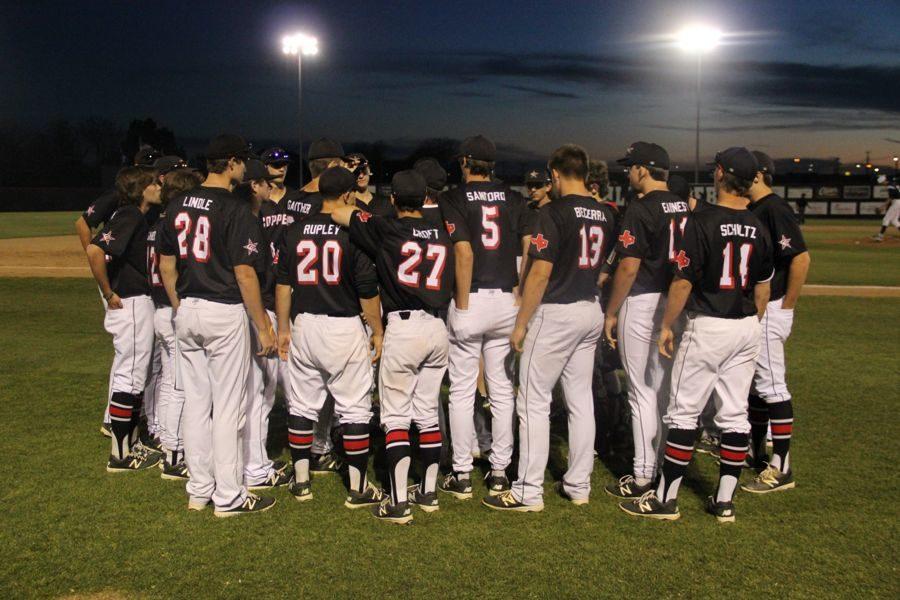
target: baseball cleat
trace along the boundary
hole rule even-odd
[[[142,432],[139,437],[139,443],[149,450],[161,453],[163,452],[161,441],[158,437],[153,436],[146,432]]]
[[[162,468],[161,478],[167,480],[178,480],[182,481],[190,479],[185,461],[181,461],[173,465],[163,460],[160,464],[162,465],[161,470]]]
[[[272,489],[286,485],[290,483],[293,477],[290,474],[273,470],[266,479],[261,482],[247,486],[248,490],[255,491],[255,490]]]
[[[497,496],[509,490],[511,486],[507,476],[495,476],[489,473],[485,478],[485,486],[487,487],[489,496]]]
[[[590,502],[588,498],[577,498],[573,497],[565,490],[563,481],[559,481],[554,484],[555,491],[564,499],[570,502],[574,505],[579,506],[586,505]]]
[[[456,473],[452,472],[444,477],[438,484],[438,488],[444,492],[452,495],[458,499],[464,500],[472,498],[472,488],[470,478],[460,479]]]
[[[413,485],[408,487],[407,493],[409,503],[418,507],[425,512],[433,512],[439,510],[439,504],[437,494],[436,492],[425,493],[421,492],[419,485]]]
[[[489,496],[482,499],[482,504],[487,507],[493,510],[513,512],[540,512],[544,509],[544,504],[527,505],[515,499],[511,491],[507,491],[497,496]]]
[[[133,453],[120,460],[110,456],[106,469],[109,473],[117,473],[146,470],[155,466],[160,461],[160,456],[155,454]]]
[[[708,496],[705,509],[710,514],[714,515],[719,523],[730,523],[735,522],[735,511],[733,502],[717,502],[713,496]]]
[[[112,436],[111,427],[109,423],[103,422],[100,427],[99,430],[102,435],[107,438],[111,438]]]
[[[281,460],[275,460],[272,464],[272,469],[277,472],[281,473],[288,472],[291,464],[285,461]]]
[[[392,504],[390,497],[385,497],[380,504],[373,507],[372,512],[373,516],[378,519],[383,521],[402,525],[412,522],[413,518],[408,502],[399,503],[396,505]]]
[[[298,482],[294,481],[289,486],[289,491],[297,501],[302,502],[314,499],[313,498],[310,482],[309,481],[303,482]]]
[[[158,449],[148,446],[144,444],[140,440],[131,445],[131,453],[134,454],[151,456],[154,455],[160,458],[160,461],[164,455],[163,449]]]
[[[190,498],[188,505],[188,510],[193,511],[202,511],[206,508],[210,501],[207,499],[198,499]]]
[[[638,485],[635,479],[632,475],[625,475],[616,482],[605,486],[606,493],[617,498],[624,499],[635,500],[639,498],[654,487],[652,481],[645,485]]]
[[[313,455],[310,461],[310,473],[319,475],[336,473],[341,469],[341,461],[335,456],[333,452],[329,452],[321,455]]]
[[[884,240],[884,236],[881,234],[876,234],[872,236],[873,241],[879,242],[883,242]]]
[[[345,507],[352,509],[356,509],[381,503],[385,496],[384,492],[369,482],[362,493],[351,490],[344,503]]]
[[[791,489],[796,486],[791,470],[784,474],[776,467],[769,465],[752,480],[748,483],[741,485],[741,489],[747,492],[757,494],[763,494]]]
[[[634,516],[660,520],[676,520],[680,518],[680,514],[677,505],[677,500],[673,499],[665,503],[660,502],[654,489],[645,493],[639,498],[619,503],[619,508],[628,514]]]
[[[719,440],[714,436],[705,431],[704,430],[698,442],[695,447],[695,451],[699,453],[717,456],[719,448]]]
[[[275,498],[269,497],[261,497],[251,493],[248,493],[243,503],[231,509],[223,510],[216,509],[214,515],[220,518],[224,518],[254,513],[263,512],[273,507],[276,503]]]

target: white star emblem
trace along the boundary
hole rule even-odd
[[[94,205],[90,205],[87,210],[86,212],[88,216],[92,216],[95,211],[95,209]]]
[[[536,178],[538,177],[538,173],[537,171],[533,171],[528,175],[532,178]]]
[[[248,256],[249,255],[254,253],[258,253],[258,243],[248,238],[248,243],[242,247],[247,251]]]
[[[104,243],[108,244],[116,239],[114,237],[112,233],[113,232],[106,232],[101,235],[101,239]]]
[[[781,247],[782,250],[784,250],[791,247],[791,239],[786,237],[785,235],[782,235],[781,239],[777,242]]]

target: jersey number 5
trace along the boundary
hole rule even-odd
[[[423,248],[421,244],[413,241],[406,241],[401,248],[401,254],[407,258],[401,262],[398,268],[397,276],[400,283],[408,287],[418,288],[420,284],[420,274],[417,269],[422,261]],[[445,267],[447,251],[445,245],[433,244],[428,244],[424,252],[427,259],[434,262],[430,273],[426,278],[426,288],[430,290],[441,290],[441,276]]]
[[[209,261],[211,227],[209,219],[205,214],[198,217],[196,231],[194,235],[191,251],[197,262],[204,263]],[[174,226],[178,234],[179,257],[184,260],[188,255],[188,238],[193,228],[193,223],[190,216],[187,212],[183,212],[176,215],[174,222]]]
[[[500,227],[496,221],[500,215],[500,207],[495,205],[482,206],[482,222],[483,232],[481,238],[482,243],[485,249],[491,250],[499,248],[501,238]]]
[[[300,260],[297,266],[297,282],[301,285],[316,285],[319,280],[319,272],[315,267],[321,252],[322,257],[321,274],[327,285],[336,285],[340,283],[341,279],[340,267],[342,255],[342,248],[337,240],[327,240],[322,245],[320,249],[313,240],[301,240],[296,247],[297,255]]]
[[[723,250],[723,269],[720,281],[720,289],[735,289],[735,279],[733,273],[734,264],[733,247],[733,243],[729,240]],[[748,285],[749,275],[748,273],[749,261],[753,249],[752,244],[746,243],[740,246],[739,251],[739,263],[738,267],[741,284],[741,289],[746,289]]]

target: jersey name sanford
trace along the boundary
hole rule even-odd
[[[689,208],[686,202],[682,201],[677,202],[662,202],[661,205],[665,213],[681,213],[688,212]]]
[[[214,200],[205,198],[200,198],[189,196],[183,202],[183,207],[190,208],[194,208],[200,210],[209,211],[212,204],[213,204]]]
[[[574,210],[576,217],[590,220],[607,222],[606,214],[601,209],[593,209],[578,206],[574,207]]]
[[[723,237],[731,237],[733,236],[754,239],[756,239],[757,229],[755,226],[733,223],[728,224],[720,224],[720,232]]]
[[[476,191],[467,191],[466,194],[467,201],[474,202],[472,201],[489,202],[505,202],[507,199],[504,191]]]
[[[412,228],[412,233],[414,237],[422,239],[437,239],[439,234],[437,229],[429,229],[423,230]]]
[[[340,226],[335,224],[323,224],[325,223],[311,224],[308,223],[304,225],[303,231],[304,235],[316,236],[323,235],[334,235],[338,234],[340,230]]]

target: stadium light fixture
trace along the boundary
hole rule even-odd
[[[302,56],[312,56],[318,54],[319,50],[317,38],[306,34],[298,32],[282,38],[282,50],[285,55],[297,57],[298,74],[298,153],[300,166],[299,171],[299,177],[300,187],[303,187],[303,154],[302,131]]]
[[[717,28],[701,24],[694,24],[683,27],[675,36],[677,45],[685,52],[696,56],[697,62],[696,95],[697,94],[696,114],[694,183],[699,184],[700,160],[700,126],[701,104],[702,72],[702,56],[709,53],[722,41],[723,33]]]

